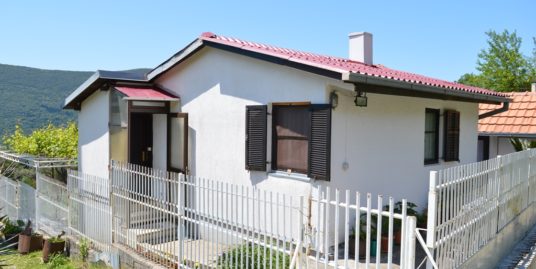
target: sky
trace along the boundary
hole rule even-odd
[[[46,69],[92,71],[97,70],[124,70],[136,68],[153,68],[187,45],[202,33],[207,31],[222,35],[320,54],[347,57],[348,53],[348,33],[366,31],[374,35],[374,62],[393,68],[448,80],[457,80],[462,74],[476,71],[477,56],[480,50],[486,47],[486,31],[515,30],[523,40],[522,52],[529,56],[534,46],[532,38],[536,36],[536,0],[486,1],[459,0],[445,1],[369,1],[354,0],[350,1],[281,0],[273,1],[173,1],[155,0],[151,1],[123,0],[60,1],[19,0],[15,1],[3,1],[0,5],[0,63],[34,67]]]

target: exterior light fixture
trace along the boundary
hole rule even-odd
[[[330,103],[332,108],[335,109],[338,105],[338,96],[334,90],[333,92],[331,92],[329,97]]]
[[[355,105],[359,107],[367,107],[367,99],[366,92],[356,91],[356,95],[354,101]]]

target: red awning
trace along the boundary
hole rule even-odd
[[[179,98],[156,88],[145,88],[123,87],[115,87],[118,91],[126,95],[128,97],[125,99],[134,100],[157,101],[178,101]]]

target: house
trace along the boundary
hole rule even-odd
[[[420,205],[426,205],[429,171],[476,161],[478,104],[503,105],[510,100],[500,93],[388,68],[373,61],[371,33],[349,34],[349,59],[326,56],[231,38],[210,33],[204,33],[144,76],[118,72],[98,71],[66,98],[64,108],[78,110],[79,138],[79,169],[90,174],[108,177],[108,166],[111,159],[143,165],[165,170],[178,171],[205,178],[225,180],[305,196],[319,186],[389,194],[407,198]]]
[[[515,92],[503,93],[511,99],[508,110],[479,120],[478,125],[478,161],[494,158],[499,155],[503,155],[516,152],[510,140],[512,138],[518,138],[526,140],[536,140],[536,83],[532,83],[532,91],[528,92]],[[480,104],[479,108],[481,115],[490,111],[495,111],[500,107],[492,104]]]

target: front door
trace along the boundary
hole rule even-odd
[[[152,167],[153,155],[153,115],[146,113],[130,113],[130,140],[129,161],[130,163],[147,167]]]

